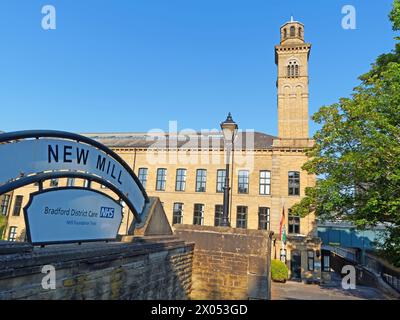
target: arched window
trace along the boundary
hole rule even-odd
[[[288,38],[287,37],[287,30],[285,27],[284,32],[284,39]]]
[[[296,60],[290,60],[287,66],[287,77],[299,77],[300,75],[300,67]]]
[[[296,27],[292,26],[290,28],[290,36],[293,37],[295,36],[295,28]]]
[[[302,36],[303,32],[301,27],[299,27],[298,32],[299,37],[302,38],[303,34]]]

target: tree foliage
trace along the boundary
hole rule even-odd
[[[7,220],[6,216],[2,215],[0,215],[0,240],[4,239],[3,238],[4,230],[6,226],[7,222]]]
[[[372,66],[370,71],[359,78],[361,82],[355,89],[350,98],[341,98],[338,103],[328,106],[324,106],[311,118],[323,127],[314,135],[315,145],[309,153],[310,159],[303,167],[307,172],[320,176],[315,187],[306,189],[306,197],[291,209],[296,215],[304,216],[313,211],[321,220],[333,220],[338,219],[351,221],[360,229],[383,223],[387,225],[387,231],[382,244],[383,251],[396,265],[400,265],[400,44],[396,43],[393,52],[379,56]],[[395,0],[390,15],[394,30],[400,30],[400,0]]]

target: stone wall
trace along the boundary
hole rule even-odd
[[[193,244],[189,244],[168,235],[167,237],[151,237],[135,238],[132,243],[115,242],[107,243],[93,243],[61,245],[54,245],[43,248],[32,248],[29,244],[4,242],[0,243],[0,299],[136,299],[188,299],[191,289],[193,250]],[[56,290],[45,290],[42,286],[42,279],[47,275],[41,272],[44,265],[54,265],[56,272]]]
[[[265,231],[186,225],[175,225],[175,234],[180,238],[195,243],[193,270],[191,299],[231,300],[244,299],[270,299],[270,267],[271,233]]]

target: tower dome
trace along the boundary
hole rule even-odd
[[[304,43],[304,25],[300,22],[294,20],[293,16],[292,16],[290,21],[286,22],[281,28],[280,30],[281,34],[281,44],[285,44],[294,43],[292,44]]]

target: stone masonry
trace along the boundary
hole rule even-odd
[[[180,300],[189,298],[192,284],[192,274],[193,244],[189,244],[168,235],[167,237],[149,237],[136,239],[131,243],[114,242],[110,243],[92,243],[48,246],[44,248],[32,248],[29,244],[23,243],[19,244],[4,242],[0,243],[0,299],[76,299],[83,300],[90,299],[150,300],[157,299]],[[42,286],[42,280],[47,275],[41,272],[44,265],[51,265],[55,267],[56,273],[56,290],[45,290]]]
[[[271,239],[272,233],[264,231],[187,225],[176,225],[175,234],[180,238],[195,244],[191,299],[220,300],[232,300],[255,299],[266,300],[270,299],[270,261]]]

